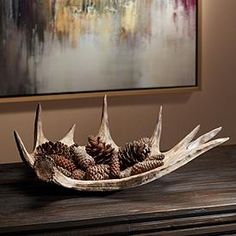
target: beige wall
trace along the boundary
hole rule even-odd
[[[162,146],[163,150],[169,148],[199,123],[202,128],[200,133],[202,133],[219,126],[223,126],[223,131],[220,136],[228,136],[232,139],[227,143],[236,144],[236,17],[235,13],[236,5],[236,0],[203,0],[202,7],[202,91],[190,93],[172,94],[165,94],[142,96],[120,97],[109,97],[109,104],[110,124],[113,137],[118,144],[122,145],[127,141],[150,135],[154,127],[160,105],[163,104],[164,108],[164,118]],[[82,99],[67,101],[58,101],[42,102],[43,108],[43,119],[45,132],[49,139],[56,140],[63,136],[69,127],[75,122],[77,123],[76,140],[82,145],[86,143],[87,134],[96,134],[99,125],[102,99],[92,98],[90,99]],[[0,163],[4,163],[17,162],[21,161],[16,148],[13,137],[13,129],[18,130],[28,149],[32,149],[34,111],[36,106],[36,102],[29,103],[0,104],[0,148],[1,152],[0,159]]]

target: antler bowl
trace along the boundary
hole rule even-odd
[[[18,133],[14,130],[14,135],[18,150],[23,161],[32,168],[41,180],[57,184],[67,188],[72,188],[81,191],[108,191],[119,190],[139,186],[155,180],[179,168],[205,152],[227,141],[230,138],[221,138],[212,140],[222,128],[215,129],[193,140],[201,126],[198,126],[183,139],[178,144],[168,151],[164,152],[160,152],[160,142],[162,126],[162,107],[160,108],[159,117],[155,129],[151,138],[145,138],[128,143],[123,147],[117,146],[111,137],[108,123],[107,102],[106,96],[104,98],[101,123],[98,133],[95,137],[89,137],[89,143],[85,146],[80,146],[74,142],[74,135],[75,125],[73,125],[64,138],[56,142],[49,141],[44,135],[42,127],[41,114],[41,106],[38,105],[35,118],[34,141],[34,148],[32,154],[27,151]]]

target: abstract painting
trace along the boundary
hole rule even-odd
[[[197,0],[0,0],[0,97],[11,97],[35,95],[75,93],[85,93],[103,91],[136,90],[144,89],[163,88],[194,87],[197,83],[197,4]]]

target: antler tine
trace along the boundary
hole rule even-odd
[[[34,163],[34,159],[32,155],[28,153],[28,152],[25,147],[19,135],[15,130],[14,132],[14,136],[17,146],[20,156],[23,161],[27,163],[32,167],[33,167]]]
[[[189,134],[176,145],[170,150],[165,153],[168,159],[168,156],[172,155],[172,153],[180,152],[181,150],[186,148],[190,143],[193,139],[199,130],[200,129],[200,125],[197,126],[197,127],[192,130]]]
[[[201,136],[194,141],[190,143],[190,146],[189,144],[188,149],[192,149],[198,146],[207,142],[217,135],[222,129],[222,127],[218,127],[220,128],[217,128]]]
[[[108,116],[107,101],[107,95],[104,95],[103,101],[102,114],[102,121],[106,122],[107,124],[108,122]]]
[[[98,136],[100,136],[105,137],[110,136],[109,125],[108,119],[107,102],[107,98],[105,94],[103,101],[102,114],[102,115],[100,127],[98,134]]]
[[[69,146],[73,145],[74,143],[74,134],[76,125],[74,124],[69,130],[65,136],[65,137],[60,140],[60,142],[61,142]]]
[[[37,146],[41,145],[43,143],[49,141],[45,138],[42,128],[41,113],[42,109],[40,104],[38,104],[35,117],[34,130],[34,151],[37,147]]]
[[[151,138],[151,155],[160,154],[160,143],[162,128],[162,105],[160,108],[159,115],[156,127],[155,128],[155,129]]]
[[[97,136],[101,137],[102,141],[107,143],[112,144],[113,148],[117,149],[118,151],[118,146],[116,145],[111,137],[109,126],[108,116],[107,105],[107,97],[105,94],[103,101],[102,115],[101,122],[98,134]]]
[[[208,142],[202,144],[198,146],[195,146],[193,149],[185,150],[179,155],[174,157],[176,158],[172,159],[169,159],[165,162],[164,167],[167,167],[167,169],[171,169],[173,170],[167,172],[169,173],[182,166],[186,164],[195,158],[206,152],[211,149],[229,140],[229,138],[220,138],[218,139],[212,140]]]

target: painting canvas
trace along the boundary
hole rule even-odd
[[[191,87],[197,85],[197,66],[196,62],[197,54],[197,0],[0,0],[0,97],[4,97],[69,93],[85,93],[97,91],[136,90],[141,89]]]

